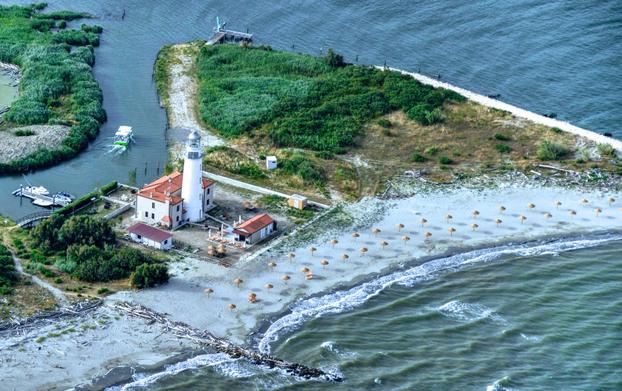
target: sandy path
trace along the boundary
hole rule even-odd
[[[194,77],[190,76],[194,72],[192,71],[194,59],[191,55],[184,53],[184,50],[188,45],[183,44],[175,46],[176,52],[176,56],[179,62],[171,66],[170,71],[170,79],[168,107],[169,125],[172,128],[178,128],[190,130],[198,130],[202,137],[203,145],[206,147],[224,144],[222,139],[202,127],[197,118],[197,105],[196,101],[197,91],[197,83]],[[173,152],[175,156],[181,151],[179,143],[173,145]]]
[[[45,289],[49,291],[59,303],[65,305],[69,303],[66,297],[62,291],[36,276],[29,274],[24,271],[20,261],[18,257],[11,251],[16,270],[21,274],[25,276],[30,278],[34,283]]]
[[[473,92],[429,77],[418,73],[409,72],[394,68],[388,68],[389,70],[399,72],[403,74],[411,76],[424,84],[443,88],[454,91],[464,96],[469,99],[485,106],[510,112],[516,116],[527,119],[535,123],[551,127],[556,127],[570,133],[587,139],[597,143],[606,144],[610,145],[619,152],[622,152],[622,141],[611,138],[586,129],[581,128],[566,122],[551,118],[546,117],[512,105]],[[379,66],[375,66],[381,70],[385,67]]]

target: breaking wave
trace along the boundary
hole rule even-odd
[[[507,324],[507,322],[504,318],[497,314],[491,309],[481,304],[477,304],[465,303],[458,300],[454,300],[444,304],[438,308],[438,312],[450,318],[462,321],[470,322],[487,319],[500,324]]]
[[[529,257],[545,255],[556,255],[563,252],[593,247],[607,243],[622,240],[622,236],[611,234],[597,236],[515,245],[508,245],[472,251],[430,261],[406,270],[401,270],[362,284],[347,290],[337,291],[323,296],[304,299],[292,305],[289,313],[272,323],[258,342],[258,348],[261,352],[266,354],[270,353],[272,343],[278,341],[281,335],[294,330],[310,319],[316,318],[329,314],[335,314],[349,311],[361,305],[381,293],[385,289],[396,284],[409,287],[418,283],[436,278],[439,274],[453,271],[470,266],[507,259],[511,257]],[[471,307],[457,312],[463,316],[482,316],[490,309]],[[459,302],[445,303],[447,313],[460,306]],[[503,321],[501,317],[491,312],[488,316],[495,315],[497,321]]]

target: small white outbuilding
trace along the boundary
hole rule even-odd
[[[276,169],[278,165],[277,162],[277,157],[275,156],[267,156],[266,159],[266,169],[271,170]]]
[[[172,235],[168,232],[163,231],[154,227],[149,226],[143,223],[137,223],[127,229],[132,240],[147,246],[162,250],[167,250],[171,249],[173,240]]]

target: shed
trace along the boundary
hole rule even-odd
[[[128,232],[132,240],[147,246],[162,250],[167,250],[171,249],[173,240],[171,233],[150,226],[143,223],[137,223],[128,228]]]
[[[266,169],[271,170],[276,169],[278,165],[277,162],[277,157],[275,156],[267,156],[266,159]]]
[[[241,223],[234,227],[233,232],[237,241],[241,241],[247,244],[255,244],[269,237],[272,233],[276,231],[276,221],[267,214],[259,214]]]
[[[307,205],[308,201],[307,197],[300,195],[296,194],[292,194],[288,199],[288,204],[291,208],[295,208],[301,210],[305,209]]]

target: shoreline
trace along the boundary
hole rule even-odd
[[[388,70],[411,76],[423,84],[429,85],[438,88],[444,88],[458,93],[464,96],[468,99],[487,107],[509,112],[515,116],[529,120],[535,123],[547,126],[553,128],[558,128],[564,131],[587,139],[594,142],[604,144],[610,144],[617,152],[622,152],[622,141],[609,137],[603,135],[593,131],[578,127],[568,122],[547,117],[530,111],[474,92],[445,82],[440,81],[419,73],[406,71],[398,68],[380,66],[376,65],[375,68]]]

